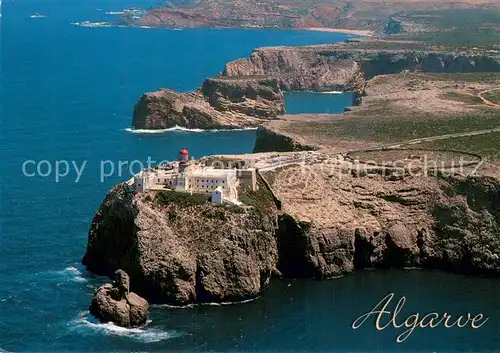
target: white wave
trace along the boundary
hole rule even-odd
[[[29,17],[34,19],[39,18],[44,18],[47,16],[39,14],[35,13],[37,14],[30,15]]]
[[[35,275],[46,274],[60,278],[62,277],[65,280],[70,280],[76,282],[85,282],[89,281],[87,279],[83,277],[83,270],[84,272],[83,265],[81,269],[79,269],[74,266],[68,266],[70,267],[66,267],[64,270],[54,271],[45,271],[47,272],[38,273]]]
[[[65,268],[65,270],[64,271],[69,274],[70,274],[71,280],[75,282],[87,282],[87,279],[82,276],[83,275],[83,271],[73,266],[72,266]]]
[[[64,271],[77,275],[81,275],[83,273],[80,270],[73,266],[69,266],[64,269]]]
[[[138,129],[128,128],[124,129],[125,131],[137,134],[163,134],[163,133],[179,131],[186,132],[212,132],[235,131],[246,131],[257,130],[257,128],[248,128],[226,129],[192,129],[176,126],[175,127],[163,129],[154,129],[156,130],[148,129]]]
[[[73,320],[70,324],[75,330],[90,329],[97,333],[125,337],[148,343],[158,342],[182,336],[184,334],[174,331],[166,331],[156,328],[146,328],[151,323],[150,319],[143,328],[126,328],[118,326],[111,322],[107,323],[100,323],[86,312],[81,312],[77,319]]]
[[[190,304],[182,306],[178,306],[167,304],[159,304],[153,305],[151,306],[159,308],[178,309],[189,309],[193,308],[197,306],[227,306],[243,304],[249,303],[254,301],[258,299],[260,297],[255,297],[257,298],[253,298],[245,300],[233,302],[222,302],[218,303],[214,302],[210,303]]]
[[[106,12],[105,13],[105,14],[110,15],[121,15],[125,13],[124,11],[108,11]]]
[[[75,22],[71,24],[75,26],[88,27],[112,27],[113,25],[112,23],[108,22],[98,22],[85,21],[81,22]]]

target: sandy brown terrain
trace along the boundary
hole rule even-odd
[[[490,76],[491,80],[474,80],[473,76],[453,77],[436,74],[405,73],[401,74],[378,76],[367,82],[366,93],[361,105],[352,108],[344,114],[322,115],[299,114],[295,115],[285,115],[282,119],[266,123],[265,128],[282,135],[290,137],[301,144],[315,147],[325,151],[338,152],[369,148],[392,142],[409,142],[416,139],[450,134],[494,129],[500,127],[500,118],[489,115],[496,113],[497,109],[487,104],[479,98],[482,92],[498,88],[500,84],[500,77]],[[448,131],[448,124],[454,129]]]
[[[395,1],[373,0],[368,1],[356,0],[352,1],[338,0],[286,0],[274,1],[266,0],[257,2],[253,0],[243,0],[232,2],[221,0],[203,0],[188,4],[174,1],[168,2],[165,6],[149,10],[143,17],[138,20],[126,15],[123,19],[125,23],[140,25],[174,27],[268,27],[291,28],[330,28],[380,32],[384,24],[391,15],[410,11],[429,11],[453,9],[499,8],[498,0],[475,0],[471,1],[461,0],[448,1],[444,0],[430,1],[402,0]]]

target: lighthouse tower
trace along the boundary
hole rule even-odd
[[[178,159],[179,163],[179,172],[182,173],[184,172],[189,165],[190,163],[190,158],[189,151],[185,148],[184,148],[180,150]]]

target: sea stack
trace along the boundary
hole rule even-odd
[[[146,300],[134,293],[129,291],[130,280],[128,274],[124,271],[119,269],[115,273],[115,280],[112,284],[108,283],[102,286],[96,291],[89,307],[90,313],[102,322],[112,322],[119,326],[130,328],[144,325],[147,322],[149,305]]]

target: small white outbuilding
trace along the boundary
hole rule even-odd
[[[224,195],[222,186],[218,186],[211,194],[211,202],[217,204],[223,204],[224,202]]]

